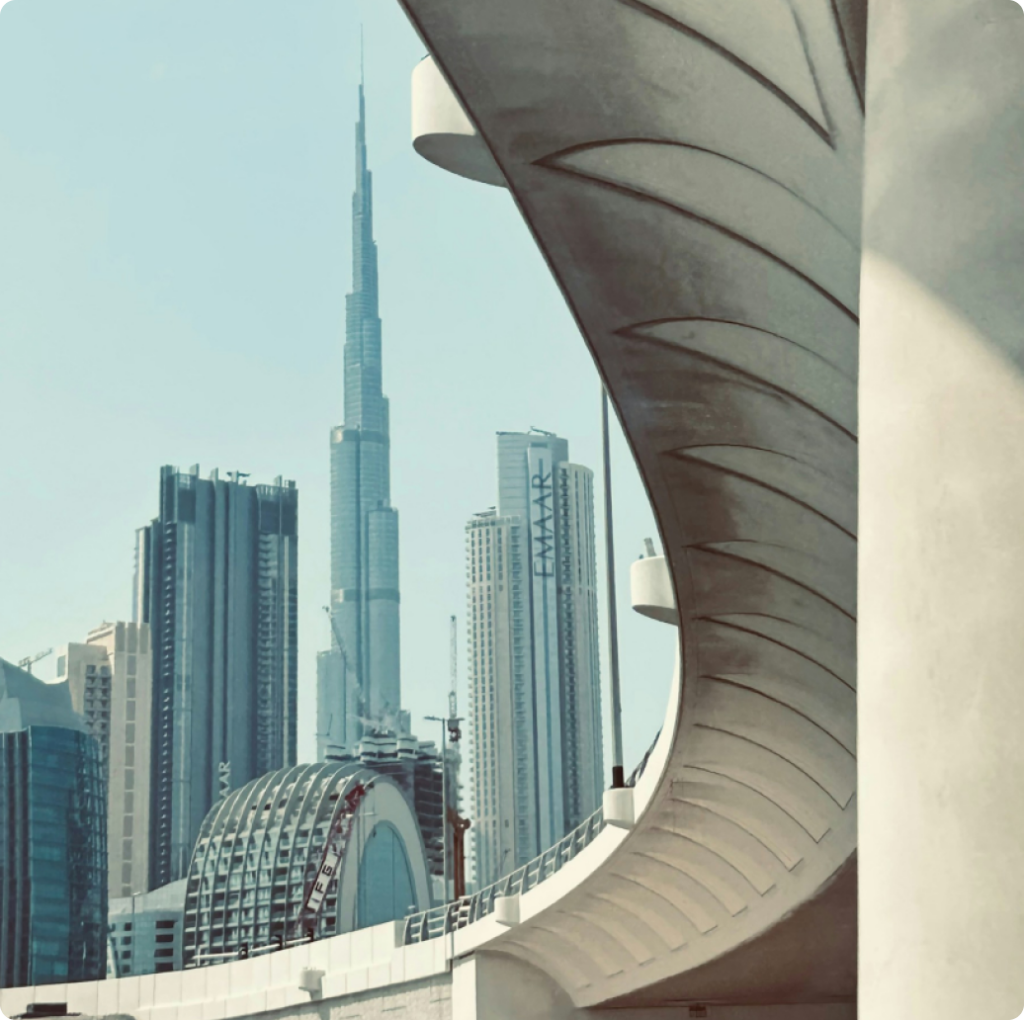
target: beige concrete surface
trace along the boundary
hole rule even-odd
[[[1024,380],[1024,14],[1008,0],[888,0],[872,5],[869,41],[860,411],[861,418],[860,681],[861,890],[860,1009],[865,1020],[951,1020],[964,1017],[1012,1020],[1024,1009],[1024,590]]]

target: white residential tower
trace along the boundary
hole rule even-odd
[[[600,804],[603,776],[593,479],[591,470],[569,462],[567,441],[536,430],[526,433],[498,433],[498,506],[474,517],[466,526],[470,708],[476,881],[479,889],[533,858],[589,816]]]

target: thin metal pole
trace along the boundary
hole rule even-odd
[[[612,731],[612,788],[623,788],[625,784],[622,741],[621,698],[618,648],[613,515],[609,423],[609,401],[606,387],[602,384],[602,431],[605,519],[607,590],[609,637]]]
[[[449,901],[448,868],[448,848],[447,797],[447,766],[446,743],[446,724],[442,722],[442,843],[443,898],[446,905]]]
[[[442,847],[444,885],[445,917],[447,924],[449,913],[448,908],[451,901],[449,897],[448,870],[449,847],[448,832],[447,805],[447,723],[445,720],[442,724],[442,818],[443,825],[442,834],[443,838]],[[449,967],[454,967],[455,945],[455,931],[453,922],[450,934],[450,942]]]

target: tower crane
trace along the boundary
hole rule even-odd
[[[466,846],[466,833],[471,825],[470,820],[462,817],[457,810],[446,798],[445,815],[445,823],[451,827],[452,839],[452,874],[454,882],[454,896],[456,900],[464,898],[466,890]],[[461,719],[458,715],[457,692],[457,618],[454,614],[450,618],[450,673],[449,712],[447,721],[448,739],[454,746],[461,740]],[[447,789],[449,764],[446,759],[443,766],[444,781]],[[452,764],[456,770],[461,762],[457,752],[453,747],[454,759]],[[457,780],[455,786],[454,794],[457,789]]]
[[[326,605],[322,608],[328,617],[332,631],[337,642],[342,659],[344,674],[347,678],[348,664],[348,659],[346,649],[338,627],[334,619],[331,607]]]
[[[322,608],[327,615],[330,623],[331,629],[337,643],[342,663],[342,687],[347,693],[348,683],[349,661],[345,645],[338,626],[334,618],[332,608],[326,605]],[[363,712],[362,691],[356,675],[355,689],[357,701],[357,712],[361,718]]]
[[[21,659],[17,664],[19,668],[23,668],[30,674],[32,674],[32,666],[37,662],[53,653],[53,648],[49,648],[34,655]]]

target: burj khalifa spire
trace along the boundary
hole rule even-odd
[[[318,753],[322,761],[330,746],[352,748],[366,727],[401,728],[399,628],[398,513],[390,504],[389,404],[382,390],[382,329],[379,315],[377,246],[373,236],[372,176],[367,164],[365,93],[362,81],[359,88],[359,113],[355,135],[356,175],[352,206],[352,291],[347,297],[344,354],[344,419],[331,433],[331,593],[329,611],[332,627],[332,650],[318,656]]]

